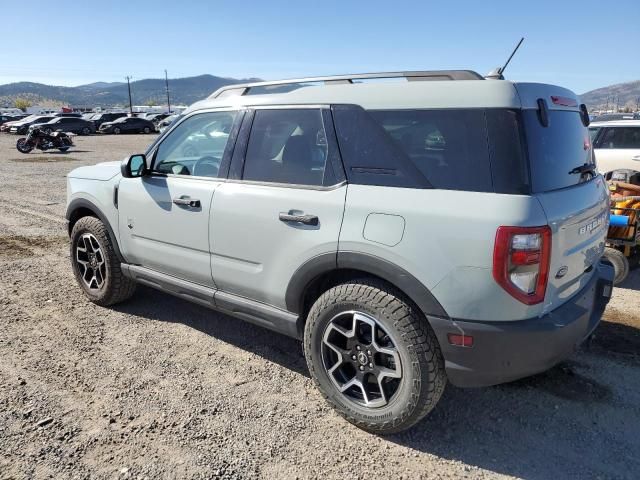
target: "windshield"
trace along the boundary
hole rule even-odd
[[[533,191],[537,193],[560,189],[572,186],[584,181],[585,176],[578,173],[571,173],[576,167],[580,167],[586,164],[594,164],[590,136],[587,128],[583,125],[579,112],[571,111],[549,110],[548,115],[549,120],[547,128],[543,126],[539,119],[537,110],[524,110],[523,114],[527,146],[529,155]]]

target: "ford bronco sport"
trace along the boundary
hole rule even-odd
[[[309,370],[320,391],[339,413],[360,427],[378,433],[398,432],[415,424],[435,407],[448,381],[457,386],[489,386],[541,372],[565,358],[596,328],[612,290],[612,267],[601,261],[608,224],[608,189],[595,167],[588,129],[588,114],[572,92],[556,86],[485,79],[472,71],[442,71],[342,76],[228,86],[190,107],[145,152],[124,160],[75,169],[68,176],[68,221],[72,267],[80,287],[91,301],[107,307],[133,295],[136,284],[143,284],[303,340]]]

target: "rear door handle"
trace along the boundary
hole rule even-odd
[[[300,214],[298,215],[280,212],[279,216],[279,220],[288,223],[301,223],[306,225],[317,226],[319,222],[318,217],[314,215],[310,215]]]
[[[186,206],[192,208],[200,208],[201,204],[200,200],[196,199],[192,199],[191,197],[187,196],[180,196],[182,197],[177,197],[172,200],[174,204],[181,206]]]

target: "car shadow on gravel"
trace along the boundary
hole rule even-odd
[[[634,268],[623,282],[616,286],[616,288],[619,288],[631,290],[640,291],[640,268]],[[615,296],[615,289],[614,294]]]
[[[611,411],[616,401],[609,386],[598,382],[589,375],[590,367],[577,361],[567,361],[544,373],[504,385],[475,389],[460,389],[449,385],[435,409],[415,427],[403,433],[384,437],[383,441],[389,441],[423,453],[461,462],[495,472],[531,480],[554,478],[586,478],[595,472],[601,472],[600,478],[625,478],[621,465],[611,461],[615,424],[609,424],[599,412]],[[138,293],[129,301],[114,308],[118,311],[155,321],[180,323],[285,367],[305,377],[309,376],[299,341],[146,287],[139,287]],[[627,466],[639,463],[626,453]],[[598,350],[590,347],[598,355]]]
[[[139,286],[136,295],[129,301],[111,308],[118,311],[152,320],[182,324],[242,349],[253,353],[269,361],[273,362],[304,376],[309,376],[300,341],[207,308],[192,303],[147,287]]]
[[[529,480],[540,480],[554,478],[589,478],[593,472],[603,472],[598,478],[624,478],[623,469],[610,461],[612,455],[610,441],[614,427],[604,422],[597,422],[590,412],[612,402],[612,392],[608,387],[578,373],[574,362],[566,362],[542,374],[508,384],[478,389],[460,389],[449,385],[438,405],[427,417],[411,430],[387,438],[393,442],[416,450],[499,473]]]

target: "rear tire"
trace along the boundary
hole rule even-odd
[[[143,133],[148,134],[151,132],[150,128],[148,127],[144,127],[143,132]]]
[[[76,222],[71,233],[70,255],[73,271],[78,283],[89,300],[101,306],[107,306],[119,303],[131,297],[135,291],[136,282],[122,274],[121,263],[115,251],[106,227],[97,217],[83,217]]]
[[[85,135],[89,135],[91,132],[90,128],[86,127],[85,127],[83,128],[82,129],[81,134],[87,136]]]
[[[433,409],[442,395],[447,381],[441,352],[435,334],[421,312],[397,290],[382,281],[365,278],[333,287],[321,295],[311,308],[304,333],[304,350],[311,376],[324,397],[346,420],[363,429],[378,434],[392,434],[408,429],[417,423]]]
[[[627,277],[629,273],[630,267],[629,262],[622,252],[614,248],[610,247],[606,247],[604,252],[604,256],[607,260],[611,262],[614,267],[615,274],[613,284],[617,285],[623,282]]]

